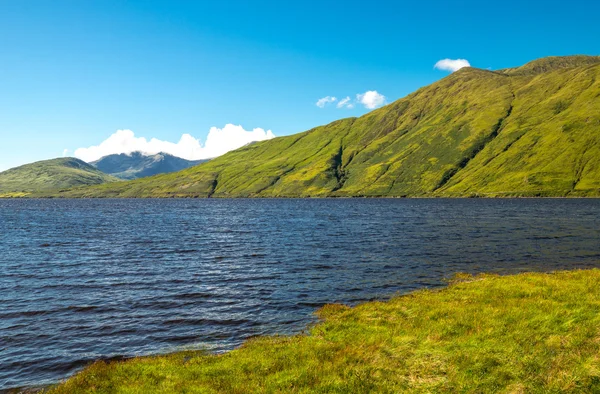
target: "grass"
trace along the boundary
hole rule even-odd
[[[352,308],[341,305],[327,305],[317,313],[324,320],[304,334],[290,337],[265,337],[253,339],[238,349],[222,355],[212,355],[200,352],[187,352],[108,363],[97,362],[57,387],[50,389],[50,393],[259,393],[394,393],[403,392],[426,393],[525,393],[600,392],[600,269],[551,273],[530,273],[511,276],[460,276],[447,288],[440,290],[423,290],[382,302],[370,302]]]
[[[31,194],[27,192],[8,192],[6,193],[0,193],[0,198],[21,198],[26,197]]]
[[[45,194],[56,197],[335,197],[358,196],[375,197],[464,196],[600,196],[600,57],[574,56],[541,59],[515,69],[495,71],[464,68],[401,99],[358,118],[344,119],[298,134],[252,144],[195,167],[178,172],[127,182],[79,188]]]

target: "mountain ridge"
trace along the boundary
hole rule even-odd
[[[129,180],[146,177],[163,173],[169,173],[179,171],[202,163],[208,160],[187,160],[167,153],[161,152],[154,154],[148,154],[138,151],[134,152],[108,155],[89,163],[103,172],[124,180]]]
[[[256,143],[228,153],[207,163],[178,172],[116,184],[108,184],[64,191],[50,195],[56,197],[367,197],[580,196],[600,196],[600,58],[596,56],[574,56],[539,59],[520,67],[495,71],[472,68],[464,68],[428,86],[422,87],[409,95],[357,118],[341,119],[305,132]]]
[[[535,75],[553,70],[575,68],[584,66],[588,66],[600,63],[600,56],[578,55],[571,56],[551,56],[531,61],[519,67],[497,70],[497,72],[503,73],[509,75]]]

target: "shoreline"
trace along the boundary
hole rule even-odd
[[[579,333],[581,327],[596,328],[600,317],[588,309],[600,300],[600,294],[595,290],[600,283],[600,268],[546,273],[523,273],[504,276],[485,274],[475,276],[457,275],[446,287],[420,290],[394,297],[387,301],[370,301],[352,307],[336,304],[325,306],[317,311],[320,322],[308,328],[308,334],[262,337],[247,340],[240,348],[221,354],[211,354],[201,351],[186,351],[134,358],[115,362],[98,361],[57,385],[46,387],[49,393],[69,393],[86,392],[86,388],[116,387],[147,392],[176,392],[175,386],[203,388],[208,391],[252,392],[293,387],[291,391],[320,390],[327,381],[339,389],[361,391],[360,379],[339,377],[351,371],[365,372],[374,363],[376,369],[364,375],[372,389],[432,390],[446,391],[469,387],[497,387],[508,372],[496,373],[495,369],[503,370],[505,364],[511,365],[512,374],[526,373],[528,369],[514,368],[526,358],[535,356],[540,349],[546,351],[565,346],[564,339]],[[479,382],[476,374],[465,373],[464,367],[477,368],[481,354],[470,354],[475,343],[488,354],[506,353],[507,348],[512,351],[502,362],[493,362],[484,368],[495,378]],[[558,386],[545,384],[541,377],[553,371],[542,368],[533,377],[508,379],[505,388],[534,383],[529,389],[535,391]],[[542,366],[566,351],[571,357],[563,362],[565,370],[550,373],[560,381],[561,373],[576,374],[572,363],[577,364],[583,356],[575,357],[565,349],[555,354],[538,354]],[[417,366],[432,361],[415,354],[415,349],[427,352],[441,359],[426,368],[430,377],[423,380],[409,378]],[[576,346],[578,353],[587,354],[600,349],[600,345],[587,341],[585,346]],[[600,380],[584,374],[581,378],[589,388],[600,388]],[[551,320],[563,314],[571,317],[540,326],[539,321]],[[563,325],[575,317],[580,323],[565,331]],[[466,375],[455,381],[449,378],[449,367],[454,364],[454,375]],[[533,338],[512,343],[509,338],[523,335]],[[524,324],[528,329],[511,330],[511,324],[517,326]],[[413,359],[412,368],[407,368],[406,359]],[[501,327],[505,332],[488,334]],[[529,319],[511,319],[521,314]],[[553,308],[545,309],[544,304],[553,304]],[[281,386],[282,373],[287,385]],[[498,308],[507,310],[500,314]],[[311,379],[301,379],[304,374]],[[589,334],[582,337],[589,341]],[[579,309],[571,303],[579,303]]]
[[[144,197],[95,196],[85,197],[20,195],[18,196],[10,196],[8,194],[0,194],[0,200],[163,200],[180,199],[185,200],[192,199],[213,200],[211,199],[222,200],[289,200],[293,199],[302,200],[351,200],[355,199],[408,200],[469,200],[473,199],[494,200],[532,200],[536,199],[543,200],[562,199],[566,200],[589,199],[600,199],[600,194],[594,195],[550,195],[546,196],[532,195],[501,195],[453,196],[197,196],[193,195],[185,196],[142,196]]]

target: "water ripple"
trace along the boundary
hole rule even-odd
[[[274,200],[168,200],[0,200],[0,389],[56,382],[97,359],[115,359],[187,349],[205,348],[219,353],[239,345],[243,340],[257,335],[297,333],[313,322],[315,309],[329,302],[357,303],[425,287],[443,286],[443,279],[458,271],[512,273],[528,270],[544,271],[569,268],[586,268],[600,266],[600,199],[577,200],[402,200],[398,199]]]

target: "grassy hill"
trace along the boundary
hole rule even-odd
[[[100,184],[106,182],[115,182],[119,180],[100,171],[88,164],[78,159],[72,158],[61,158],[36,162],[11,169],[0,173],[0,196],[24,196],[34,192],[57,190],[79,186]]]
[[[420,89],[406,97],[358,118],[343,119],[302,133],[250,145],[195,167],[171,174],[152,177],[125,183],[103,185],[67,191],[57,194],[66,197],[231,197],[426,196],[600,196],[600,57],[574,56],[541,59],[517,68],[497,71],[464,68],[429,86]]]
[[[340,305],[327,305],[317,313],[324,320],[304,334],[291,337],[278,336],[252,339],[239,349],[218,356],[199,352],[187,352],[108,363],[99,361],[49,392],[57,394],[98,393],[596,393],[600,391],[600,291],[600,270],[590,270],[544,274],[536,273],[502,277],[490,276],[467,277],[443,290],[425,290],[394,298],[388,302],[370,302],[351,308]]]

